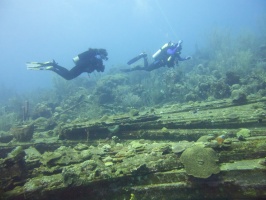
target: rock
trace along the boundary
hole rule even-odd
[[[105,162],[111,162],[113,160],[112,157],[108,156],[107,157],[102,159],[104,163]]]
[[[87,160],[80,164],[82,170],[84,171],[88,171],[88,170],[92,171],[92,170],[96,169],[97,165],[96,161],[92,160]]]
[[[133,149],[141,149],[145,146],[142,144],[138,142],[140,141],[132,141],[130,144]]]
[[[209,142],[215,138],[214,136],[210,135],[204,135],[200,137],[197,141],[198,142]]]
[[[32,124],[30,125],[25,125],[17,127],[11,129],[11,133],[17,141],[22,142],[30,141],[32,138],[34,131],[34,125]]]
[[[6,132],[2,131],[0,131],[0,143],[6,143],[10,142],[13,138],[14,137],[10,134]]]
[[[33,169],[40,166],[41,165],[41,161],[40,160],[42,157],[41,153],[35,148],[36,147],[31,146],[29,148],[24,150],[25,154],[26,154],[24,158],[25,162],[27,166],[27,169]]]
[[[139,111],[136,109],[131,109],[129,113],[131,117],[132,116],[138,116],[139,115]]]
[[[240,77],[237,73],[232,71],[230,71],[226,72],[225,84],[226,82],[228,85],[232,85],[240,83]]]
[[[165,127],[164,127],[160,130],[164,133],[169,133],[169,130]]]
[[[111,150],[111,146],[109,144],[105,144],[102,148],[104,152],[109,152]]]
[[[245,138],[250,137],[250,130],[245,128],[242,129],[236,133],[237,138]]]
[[[177,143],[172,144],[172,152],[176,154],[180,153],[184,151],[193,144],[193,143],[186,141],[182,141]]]
[[[137,167],[133,170],[132,170],[131,174],[132,172],[132,175],[141,175],[150,173],[149,168],[145,165],[147,164],[143,164]]]
[[[25,158],[26,162],[27,160],[31,160],[40,159],[41,157],[41,155],[39,151],[35,148],[31,146],[32,147],[28,147],[30,148],[24,150],[26,154]]]
[[[114,125],[116,126],[109,127],[108,130],[110,134],[117,134],[119,132],[120,128],[120,126],[118,125]]]
[[[200,145],[194,145],[183,152],[180,158],[181,162],[184,164],[187,174],[191,175],[198,178],[207,178],[211,176],[212,174],[216,174],[220,172],[220,169],[216,162],[218,159],[216,154],[214,150],[210,148],[205,148]]]
[[[37,104],[32,113],[32,119],[34,119],[34,120],[40,117],[49,118],[52,116],[52,110],[51,105],[47,104],[46,104],[41,103]]]
[[[85,144],[79,143],[73,148],[76,150],[80,151],[88,149],[88,146]]]
[[[25,155],[25,153],[22,147],[23,146],[18,146],[10,152],[7,157],[8,158],[12,158],[16,160],[17,159],[23,158]]]
[[[236,104],[242,104],[247,102],[247,95],[243,92],[245,91],[243,91],[239,89],[240,90],[233,90],[231,94],[232,102]]]
[[[41,163],[42,161],[43,165],[49,165],[47,166],[55,165],[55,161],[61,158],[62,156],[62,154],[58,152],[45,152],[42,156]]]
[[[92,156],[92,154],[90,150],[84,150],[80,152],[80,156],[82,160],[87,160],[91,158]]]
[[[76,170],[74,168],[66,167],[64,169],[63,167],[62,173],[64,185],[68,186],[73,185],[78,182],[79,177]]]
[[[27,167],[25,164],[24,159],[25,153],[22,147],[20,146],[17,147],[11,151],[5,159],[0,158],[0,180],[1,178],[0,185],[0,199],[2,199],[2,192],[5,190],[11,189],[15,187],[19,184],[21,184],[21,180],[25,179],[27,176]]]
[[[104,163],[106,167],[109,167],[113,165],[113,162],[109,162],[109,161],[105,163]]]

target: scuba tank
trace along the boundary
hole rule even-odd
[[[77,64],[80,59],[79,60],[79,56],[76,56],[72,59],[75,64]]]
[[[73,61],[76,65],[80,63],[81,62],[85,62],[89,59],[90,55],[90,52],[89,51],[85,51],[85,52],[79,54],[72,59]]]
[[[169,43],[165,43],[157,52],[155,52],[152,56],[155,60],[162,51],[163,50],[167,48],[167,47],[171,45],[171,42],[167,42]]]

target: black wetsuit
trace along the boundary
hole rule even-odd
[[[103,72],[105,68],[103,64],[103,59],[105,60],[109,59],[107,57],[107,53],[105,49],[89,49],[89,50],[85,52],[78,55],[79,59],[80,60],[76,62],[76,66],[75,66],[70,70],[58,65],[57,63],[54,63],[53,67],[49,70],[53,71],[62,77],[67,80],[69,80],[73,79],[77,77],[82,73],[85,72],[90,73],[94,71],[95,70],[99,72]]]
[[[159,68],[164,66],[173,67],[176,65],[177,65],[178,61],[182,61],[190,59],[190,57],[184,58],[180,57],[182,46],[178,46],[174,44],[170,44],[172,45],[170,46],[161,52],[158,57],[156,57],[154,61],[150,64],[148,64],[147,54],[141,54],[138,56],[129,61],[128,64],[131,64],[140,59],[141,58],[145,59],[144,60],[144,66],[139,66],[139,65],[129,69],[124,69],[121,71],[127,72],[139,70],[151,71]]]
[[[172,60],[170,61],[167,60],[168,57],[162,58],[163,59],[158,59],[154,61],[150,64],[148,64],[148,60],[147,57],[144,57],[144,66],[137,66],[133,68],[130,69],[130,71],[140,70],[151,71],[157,69],[161,67],[167,66],[168,67],[174,67],[176,65],[177,61],[183,61],[187,59],[185,58],[181,58],[179,54],[176,54],[174,58],[170,59]]]

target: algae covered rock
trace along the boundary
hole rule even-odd
[[[41,162],[45,165],[51,166],[56,164],[54,163],[63,156],[62,155],[62,154],[58,152],[45,152],[42,156]]]
[[[247,101],[247,94],[243,91],[239,89],[240,90],[233,90],[231,94],[232,102],[237,104],[246,103]]]
[[[220,172],[220,168],[216,162],[218,159],[216,154],[214,150],[210,148],[205,148],[200,145],[196,145],[186,149],[182,154],[180,158],[181,162],[184,164],[187,174],[191,175],[198,178],[207,178],[211,176],[212,174],[216,174]]]
[[[251,136],[251,131],[249,129],[243,128],[241,130],[236,133],[238,139],[240,137],[246,138]]]
[[[133,117],[134,116],[138,116],[139,115],[139,111],[136,109],[131,109],[129,113],[131,117],[132,116]]]
[[[180,141],[182,142],[174,143],[172,145],[172,152],[176,154],[184,152],[185,150],[186,149],[192,146],[193,144],[193,143],[186,141]]]
[[[27,174],[27,167],[25,164],[24,160],[25,154],[24,150],[22,146],[18,146],[10,152],[5,159],[0,158],[0,199],[4,199],[6,198],[2,198],[3,191],[11,189],[17,186],[20,181],[26,178]]]
[[[28,164],[29,163],[36,161],[37,163],[42,156],[40,152],[35,148],[32,146],[28,147],[30,148],[24,150],[26,155],[25,156],[25,160]]]
[[[30,141],[32,138],[34,131],[34,125],[32,124],[28,125],[25,125],[12,128],[10,132],[11,132],[11,133],[17,141],[22,142]]]
[[[18,146],[10,152],[7,157],[8,158],[12,158],[16,160],[19,158],[21,158],[25,156],[25,154],[24,150],[22,146]]]
[[[6,143],[10,142],[13,138],[13,134],[12,136],[10,133],[2,131],[0,131],[0,143]]]

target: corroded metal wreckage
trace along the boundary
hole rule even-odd
[[[6,143],[1,143],[0,176],[1,176],[0,191],[1,199],[126,199],[131,200],[160,199],[241,199],[266,198],[266,98],[261,99],[250,99],[242,104],[226,100],[211,102],[199,102],[182,105],[178,104],[168,105],[161,108],[154,108],[144,112],[137,112],[116,116],[105,116],[98,120],[64,125],[55,129],[58,137],[41,139],[33,142],[21,141]]]

